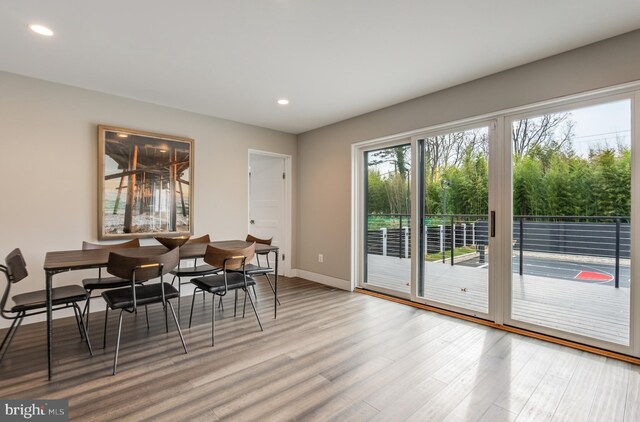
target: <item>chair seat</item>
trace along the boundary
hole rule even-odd
[[[102,295],[108,306],[112,309],[133,308],[133,290],[128,286],[127,288],[116,289],[104,291]],[[136,286],[136,300],[137,306],[162,302],[162,287],[160,283],[149,284]],[[164,282],[165,299],[170,299],[179,297],[178,291],[171,284]]]
[[[171,271],[170,270],[170,274],[180,277],[194,277],[215,274],[221,272],[222,270],[207,264],[203,264],[195,267],[189,267],[177,268]]]
[[[30,292],[16,295],[12,297],[15,305],[10,310],[14,313],[42,308],[46,308],[46,290],[40,290],[38,291]],[[78,285],[70,285],[66,286],[56,287],[52,289],[52,304],[55,306],[86,300],[89,296],[85,289]]]
[[[203,290],[213,293],[224,292],[225,290],[225,283],[224,274],[216,275],[192,279],[190,283]],[[244,281],[242,273],[235,273],[227,272],[227,286],[230,291],[244,287]],[[247,275],[247,286],[251,286],[256,284],[255,280]]]
[[[103,277],[99,278],[87,278],[82,280],[83,287],[88,290],[101,289],[110,289],[130,286],[132,281],[127,280],[117,277]]]
[[[245,270],[246,274],[251,276],[256,275],[264,275],[269,274],[274,272],[274,269],[269,267],[260,267],[256,265],[250,263],[245,265]],[[238,273],[242,273],[242,269],[239,269],[235,270],[227,270],[230,272]]]

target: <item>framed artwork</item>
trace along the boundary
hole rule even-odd
[[[98,129],[99,148],[98,219],[98,236],[99,240],[108,239],[193,234],[193,139],[100,125]]]

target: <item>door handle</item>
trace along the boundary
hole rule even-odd
[[[495,237],[495,211],[491,211],[490,215],[491,215],[491,223],[490,235],[491,237]]]
[[[251,219],[250,222],[250,224],[255,224],[255,220]]]

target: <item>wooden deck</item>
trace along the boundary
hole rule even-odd
[[[513,319],[625,345],[629,345],[630,292],[628,288],[617,288],[598,284],[536,276],[513,274]],[[426,265],[426,277],[425,296],[431,300],[480,312],[488,312],[488,295],[487,268],[476,268],[458,265],[452,267],[449,263],[433,262]],[[368,270],[369,284],[407,293],[410,292],[410,260],[398,258],[369,255]]]

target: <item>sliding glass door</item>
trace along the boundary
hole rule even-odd
[[[530,329],[611,349],[629,351],[631,330],[631,184],[633,143],[632,138],[632,110],[630,98],[619,98],[516,116],[510,122],[512,153],[512,201],[513,209],[512,274],[510,286],[508,323]]]
[[[354,274],[359,286],[428,305],[617,352],[640,356],[640,295],[634,283],[635,266],[640,262],[638,216],[640,209],[640,158],[635,131],[640,125],[640,84],[632,90],[625,88],[524,108],[517,111],[432,128],[412,135],[354,147],[357,154],[357,214],[357,266]]]
[[[412,161],[410,144],[397,144],[392,146],[364,152],[365,181],[366,187],[364,192],[366,229],[364,234],[365,254],[364,260],[365,275],[364,282],[369,288],[407,297],[411,291],[411,225],[411,165]]]
[[[485,318],[489,316],[490,221],[489,216],[489,160],[490,140],[495,122],[490,122],[443,132],[437,132],[418,138],[417,143],[420,149],[421,179],[419,185],[420,201],[420,239],[421,259],[416,298],[428,304]]]

